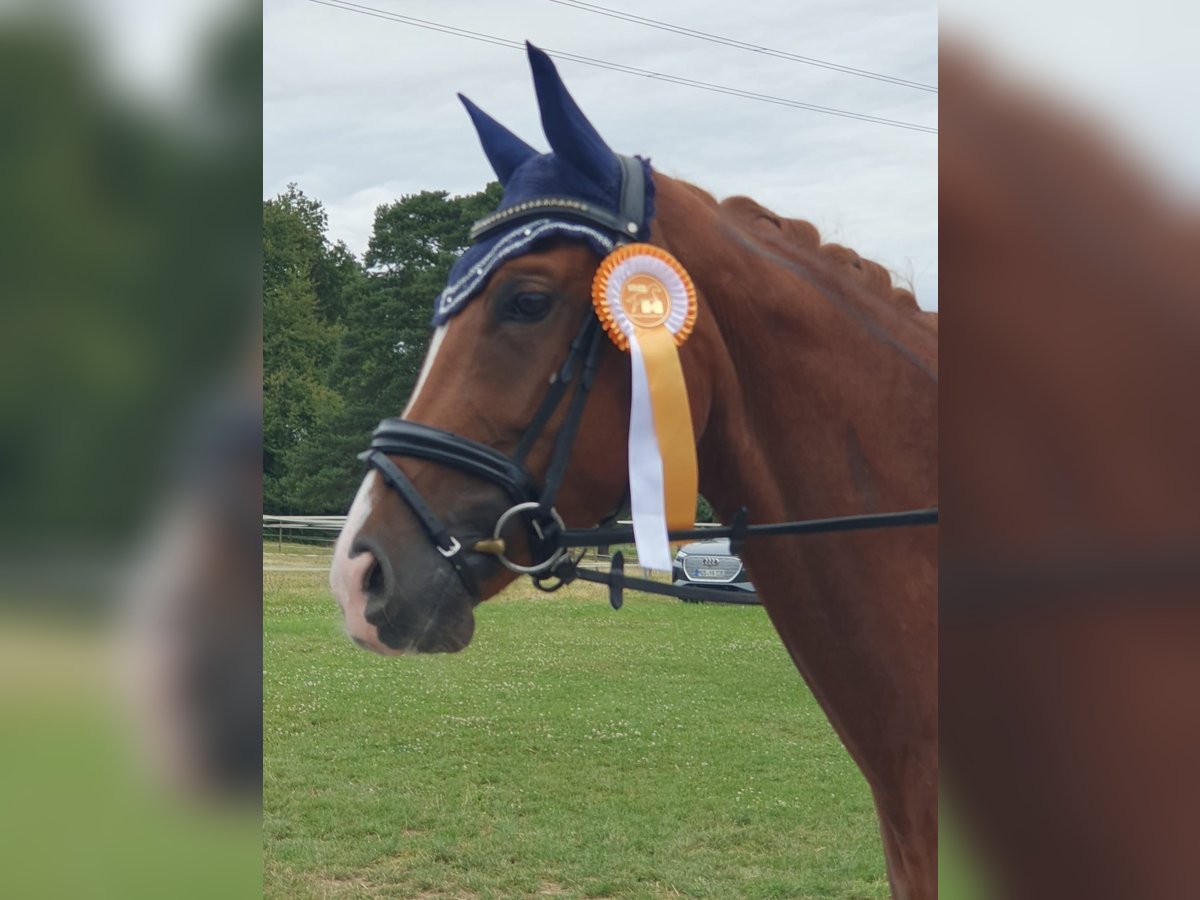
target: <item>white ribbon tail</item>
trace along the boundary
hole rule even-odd
[[[632,370],[632,386],[630,428],[628,451],[631,511],[639,563],[642,567],[665,572],[672,570],[672,557],[666,521],[663,465],[652,410],[648,379],[642,354],[635,335],[629,335]]]

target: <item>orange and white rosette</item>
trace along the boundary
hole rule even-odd
[[[697,311],[696,291],[684,267],[667,252],[651,244],[635,243],[618,247],[603,260],[594,277],[592,295],[595,310],[611,340],[631,355],[632,387],[628,453],[631,509],[639,563],[647,568],[670,572],[672,564],[668,530],[693,527],[698,483],[695,442],[686,387],[678,351],[693,329]]]

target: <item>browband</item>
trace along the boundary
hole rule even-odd
[[[614,233],[619,241],[635,241],[642,229],[645,210],[645,175],[642,162],[634,157],[618,156],[621,168],[620,206],[617,214],[596,205],[573,198],[548,196],[522,202],[488,215],[475,222],[469,233],[470,242],[475,243],[501,230],[506,230],[522,222],[550,217],[582,221],[599,226]]]

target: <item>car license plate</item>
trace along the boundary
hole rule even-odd
[[[737,560],[732,558],[707,557],[700,559],[694,558],[687,561],[684,566],[687,577],[691,580],[701,582],[729,582],[737,573],[740,567]]]

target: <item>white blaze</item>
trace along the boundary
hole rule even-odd
[[[372,468],[366,475],[348,512],[346,522],[336,542],[330,574],[330,586],[343,611],[347,633],[378,652],[390,655],[395,653],[378,639],[377,630],[366,619],[366,598],[362,581],[371,564],[370,558],[361,554],[352,559],[349,551],[360,529],[373,508],[372,495],[378,483],[378,473]],[[448,331],[448,323],[437,328],[433,336],[416,385],[402,416],[406,417],[413,406],[433,366],[439,349]]]
[[[423,387],[432,368],[441,345],[448,331],[449,322],[445,322],[436,329],[432,338],[417,382],[409,401],[400,418],[406,418],[414,405]]]

